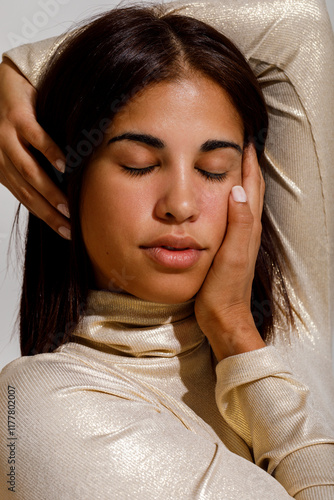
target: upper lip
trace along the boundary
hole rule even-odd
[[[167,246],[175,248],[182,248],[186,249],[186,248],[202,250],[204,248],[192,238],[188,236],[186,237],[178,237],[171,235],[164,235],[147,244],[141,246],[145,248],[152,247]]]

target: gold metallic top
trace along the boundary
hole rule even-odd
[[[7,428],[7,385],[16,386],[17,414],[17,498],[26,500],[45,499],[156,499],[278,499],[288,497],[279,483],[298,500],[334,499],[334,387],[331,356],[331,333],[333,329],[333,287],[334,195],[333,159],[334,155],[334,46],[332,29],[322,0],[222,0],[213,2],[172,3],[170,7],[210,23],[230,37],[244,52],[263,88],[270,115],[270,128],[264,161],[266,169],[266,196],[272,220],[284,246],[288,281],[296,322],[296,330],[289,330],[283,322],[277,321],[275,336],[266,348],[224,359],[215,368],[208,345],[191,314],[192,302],[175,306],[149,303],[131,296],[93,291],[90,298],[91,311],[77,330],[77,340],[60,348],[55,353],[19,358],[5,367],[0,375],[0,498],[13,498],[6,485],[8,469]],[[6,54],[37,88],[43,64],[57,46],[52,39],[11,50]]]
[[[289,498],[288,493],[298,499],[332,499],[334,492],[333,470],[334,456],[334,439],[329,438],[331,430],[312,407],[308,388],[295,378],[275,347],[271,346],[225,359],[216,365],[208,341],[199,328],[194,315],[194,300],[174,305],[149,302],[130,295],[101,291],[91,291],[88,300],[88,311],[75,331],[75,338],[54,352],[19,358],[5,366],[0,377],[0,431],[2,446],[0,450],[0,498],[13,498],[6,485],[8,449],[7,409],[8,387],[14,387],[16,399],[16,442],[16,498],[27,500],[42,498],[49,500],[67,499],[176,499],[281,500]]]

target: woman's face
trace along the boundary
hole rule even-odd
[[[227,224],[228,199],[232,186],[241,184],[243,139],[244,133],[241,118],[220,86],[206,77],[194,74],[191,78],[175,82],[162,82],[148,87],[138,94],[117,114],[84,174],[81,196],[80,214],[83,238],[93,268],[97,289],[122,290],[146,300],[164,303],[179,303],[189,300],[197,293],[223,240]]]

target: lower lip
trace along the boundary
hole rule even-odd
[[[169,250],[165,248],[161,247],[143,247],[148,256],[153,260],[159,264],[169,268],[180,269],[185,269],[190,267],[197,263],[200,258],[202,250],[195,249],[175,250]]]

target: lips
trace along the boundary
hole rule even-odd
[[[164,248],[168,250],[175,251],[180,251],[188,249],[186,248],[179,248],[168,246],[162,246],[162,248]]]
[[[145,245],[141,246],[147,256],[157,264],[162,267],[181,270],[193,267],[199,260],[204,249],[197,241],[190,237],[177,237],[173,235],[166,235],[158,238]]]
[[[203,250],[204,248],[195,240],[189,236],[185,237],[177,237],[173,235],[164,235],[140,247],[145,248],[162,247],[168,250],[174,250],[174,251],[190,249]]]

